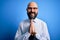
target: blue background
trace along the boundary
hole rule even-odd
[[[38,17],[39,18],[46,22],[47,23],[50,36],[51,40],[60,40],[60,1],[58,0],[0,0],[0,40],[14,40],[14,37],[17,30],[20,22],[25,19],[28,18],[26,12],[26,8],[28,3],[32,1],[38,2],[37,3],[39,8]]]

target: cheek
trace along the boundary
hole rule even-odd
[[[36,12],[34,13],[38,13],[38,9],[34,11]]]
[[[27,12],[31,12],[31,10],[27,10]]]
[[[38,13],[38,11],[34,11],[37,13]]]

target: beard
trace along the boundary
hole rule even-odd
[[[36,18],[38,13],[32,12],[28,12],[30,13],[27,13],[29,19],[35,19]],[[33,14],[34,14],[34,16],[30,15]]]

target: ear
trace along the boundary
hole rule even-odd
[[[27,7],[26,10],[27,12]]]
[[[28,10],[26,7],[26,12]]]

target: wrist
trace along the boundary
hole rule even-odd
[[[31,34],[33,37],[36,33],[37,32],[32,32]]]

